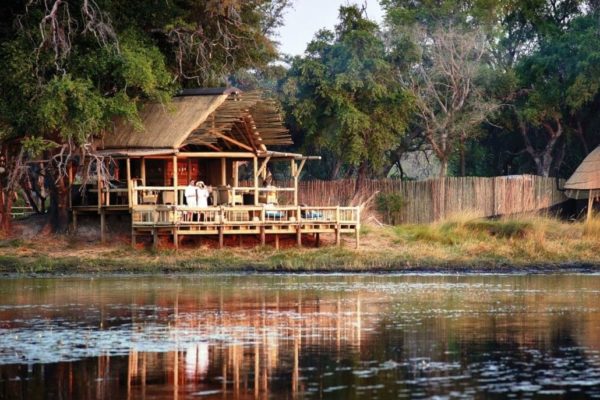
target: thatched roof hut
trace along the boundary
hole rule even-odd
[[[600,145],[587,156],[564,185],[568,197],[576,199],[588,199],[588,210],[587,217],[591,219],[592,213],[593,203],[596,197],[600,196]]]
[[[266,145],[287,145],[292,143],[289,133],[284,125],[276,103],[266,97],[260,92],[243,93],[236,88],[218,88],[214,89],[185,89],[167,105],[152,103],[145,104],[140,113],[142,124],[141,129],[124,120],[117,121],[112,131],[106,133],[100,145],[103,150],[129,149],[163,151],[191,146],[197,150],[221,151],[231,149],[256,152],[266,150]]]
[[[600,191],[600,147],[598,147],[588,155],[579,166],[565,184],[564,187],[567,191],[567,195],[572,198],[579,199],[583,199],[588,198],[589,191],[594,190]]]

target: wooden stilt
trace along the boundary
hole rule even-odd
[[[302,239],[301,232],[301,228],[298,226],[296,233],[297,246],[300,247],[302,246]]]
[[[316,233],[315,237],[316,236],[316,238],[315,238],[316,240],[316,247],[320,247],[320,233]]]
[[[222,249],[224,245],[224,238],[223,231],[223,227],[220,226],[218,229],[219,248],[220,249]]]
[[[156,228],[152,230],[153,234],[153,248],[156,249],[158,248],[159,237],[158,234],[158,229]]]
[[[173,240],[175,249],[178,249],[179,247],[179,239],[177,229],[173,229]]]
[[[275,234],[275,247],[278,251],[279,249],[279,234]]]
[[[355,243],[356,249],[358,249],[360,245],[360,230],[358,226],[355,229]]]
[[[131,238],[131,246],[134,247],[135,247],[136,243],[136,234],[135,229],[132,229]]]
[[[106,214],[104,210],[101,210],[100,215],[100,226],[101,242],[104,243],[105,243],[106,239]]]
[[[265,246],[266,240],[265,228],[264,227],[260,227],[260,240],[261,246]]]
[[[338,224],[337,223],[335,232],[336,240],[336,246],[340,246],[341,244],[341,234],[340,225]]]
[[[72,214],[72,228],[74,234],[77,230],[77,211],[73,211]]]

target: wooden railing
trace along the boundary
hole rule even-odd
[[[145,205],[134,205],[132,209],[132,223],[134,227],[153,226],[202,225],[249,225],[272,224],[326,224],[341,224],[358,225],[360,221],[360,211],[358,207],[346,207],[272,206],[212,206],[204,208],[175,205]]]

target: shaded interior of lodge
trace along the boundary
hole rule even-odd
[[[284,146],[293,143],[275,103],[260,92],[243,93],[234,88],[184,89],[169,105],[147,103],[141,111],[142,129],[120,119],[98,144],[94,158],[87,158],[77,170],[71,169],[72,194],[70,206],[75,230],[78,216],[85,213],[100,214],[101,240],[106,240],[108,214],[131,214],[132,245],[139,236],[152,237],[155,246],[166,235],[177,248],[183,236],[214,236],[222,248],[226,236],[256,236],[263,246],[268,240],[278,247],[280,235],[293,236],[299,246],[303,235],[311,235],[318,246],[321,234],[333,234],[338,246],[344,233],[353,234],[358,248],[360,215],[358,207],[323,206],[298,204],[298,182],[305,163],[320,157],[270,150],[266,146]],[[186,200],[186,188],[195,182],[206,184],[209,196],[203,208]],[[271,168],[274,163],[286,163],[291,177],[289,187],[280,187],[272,180]],[[92,171],[84,186],[76,183],[85,171]],[[95,178],[109,175],[109,180]]]

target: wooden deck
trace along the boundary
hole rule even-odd
[[[268,235],[274,236],[276,248],[278,247],[280,235],[295,235],[298,246],[302,245],[302,235],[308,234],[316,236],[318,242],[321,234],[331,234],[335,236],[336,244],[340,244],[342,234],[353,234],[357,248],[359,246],[360,212],[359,207],[250,206],[220,206],[201,208],[176,205],[134,205],[131,210],[132,218],[132,244],[135,245],[137,236],[152,236],[154,245],[158,244],[159,236],[167,236],[171,238],[175,246],[178,247],[180,237],[201,235],[218,237],[220,247],[223,247],[224,237],[230,235],[254,235],[260,238],[260,243],[264,245]]]

